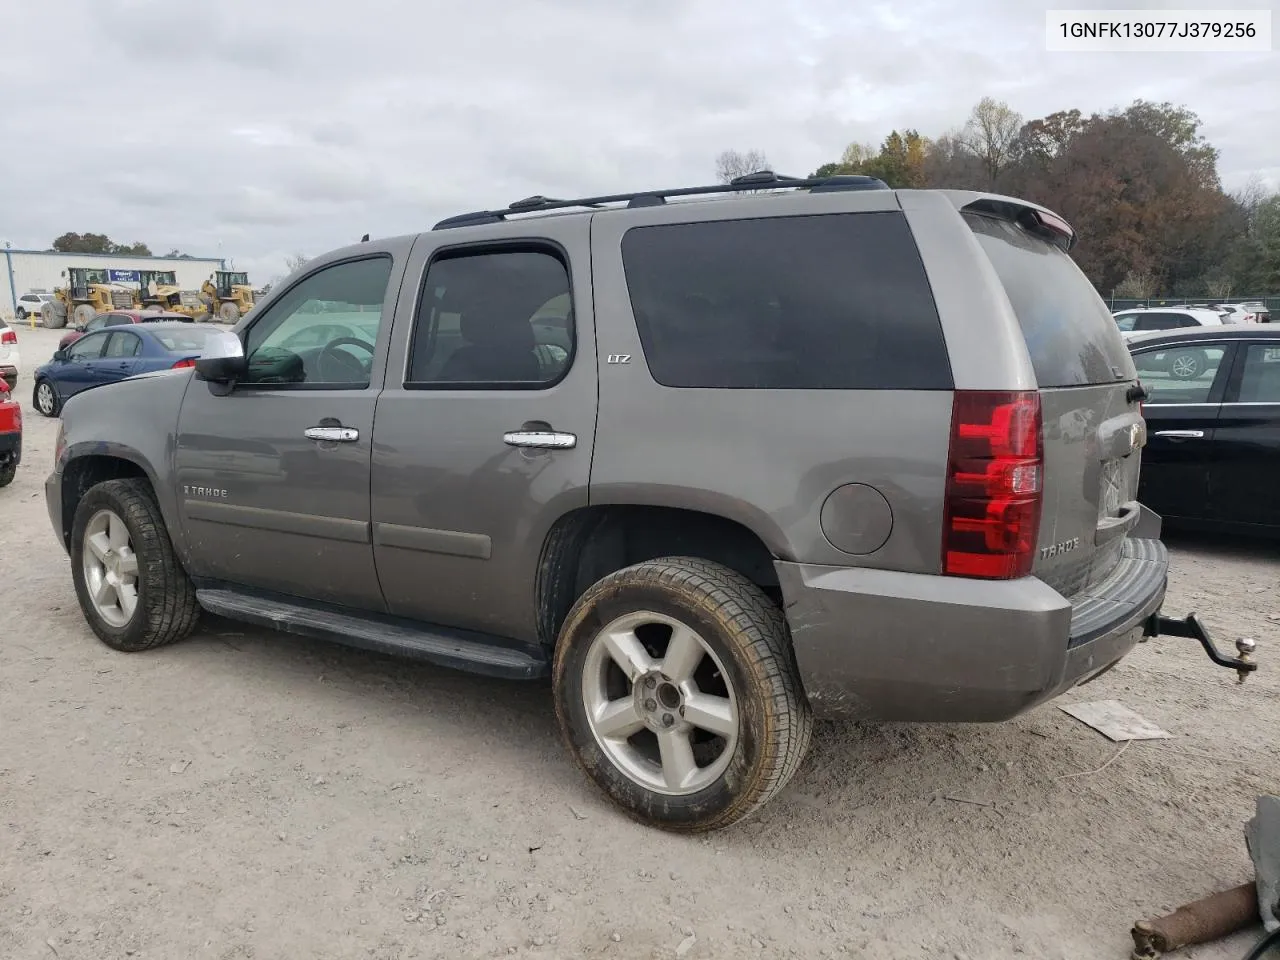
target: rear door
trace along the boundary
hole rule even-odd
[[[1266,342],[1238,343],[1238,353],[1220,410],[1210,471],[1209,487],[1217,518],[1225,521],[1280,526],[1280,497],[1276,492],[1280,476],[1280,340]]]
[[[1215,458],[1215,432],[1227,374],[1231,368],[1234,346],[1228,342],[1182,341],[1165,337],[1155,344],[1134,344],[1134,363],[1150,398],[1143,404],[1149,439],[1143,452],[1139,500],[1157,513],[1171,518],[1212,519],[1216,503],[1210,499],[1210,471]]]
[[[964,217],[995,270],[1020,324],[1039,387],[1044,427],[1044,502],[1034,574],[1068,597],[1107,575],[1118,561],[1125,533],[1138,521],[1137,496],[1140,457],[1145,434],[1137,398],[1128,397],[1138,378],[1113,315],[1067,253],[1008,219],[969,211]]]
[[[422,235],[415,243],[401,292],[385,386],[377,402],[371,481],[374,556],[390,614],[527,641],[536,639],[536,584],[544,538],[558,517],[587,504],[596,421],[597,383],[588,217],[539,221],[527,239],[487,243],[471,232],[463,243],[449,229]]]

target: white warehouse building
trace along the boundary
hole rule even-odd
[[[174,271],[179,288],[186,290],[198,290],[214,271],[225,269],[224,260],[217,258],[176,258],[67,253],[4,248],[0,253],[0,316],[13,320],[22,296],[33,292],[52,293],[55,288],[66,284],[61,273],[71,267],[108,270],[112,280],[136,288],[138,283],[137,271],[146,270]]]

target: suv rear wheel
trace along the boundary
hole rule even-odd
[[[640,821],[685,832],[716,829],[743,819],[778,793],[798,770],[811,738],[812,715],[796,670],[783,614],[753,582],[721,565],[694,558],[666,558],[622,569],[598,581],[574,605],[561,632],[554,663],[556,709],[562,733],[582,769],[612,799]]]
[[[142,651],[182,639],[193,630],[200,615],[193,586],[176,557],[162,517],[145,480],[121,479],[98,483],[85,494],[75,510],[71,538],[71,558],[73,579],[79,603],[88,623],[101,640],[114,649],[126,652]]]

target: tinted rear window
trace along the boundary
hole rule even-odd
[[[950,389],[953,382],[940,321],[918,251],[903,215],[893,212],[768,218],[638,227],[625,233],[622,249],[626,278],[646,362],[655,381],[670,387],[785,389]]]
[[[1132,365],[1115,320],[1094,288],[1067,253],[1052,244],[1031,235],[1010,221],[974,214],[964,215],[1000,278],[1022,329],[1040,387],[1056,387],[1112,382],[1132,376]]]

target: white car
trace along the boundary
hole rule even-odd
[[[36,292],[32,291],[20,296],[15,311],[15,316],[18,321],[24,321],[29,316],[40,316],[43,303],[54,299],[53,294],[45,292]]]
[[[11,391],[15,388],[21,363],[18,350],[17,333],[0,317],[0,376],[9,386]]]
[[[1123,336],[1127,339],[1136,334],[1150,331],[1203,326],[1219,326],[1229,322],[1220,311],[1209,308],[1181,307],[1158,307],[1154,308],[1134,308],[1116,312],[1114,316]]]
[[[1240,303],[1230,303],[1226,304],[1221,304],[1220,308],[1229,312],[1228,322],[1237,323],[1255,323],[1259,322],[1255,312],[1250,309],[1248,305]]]

